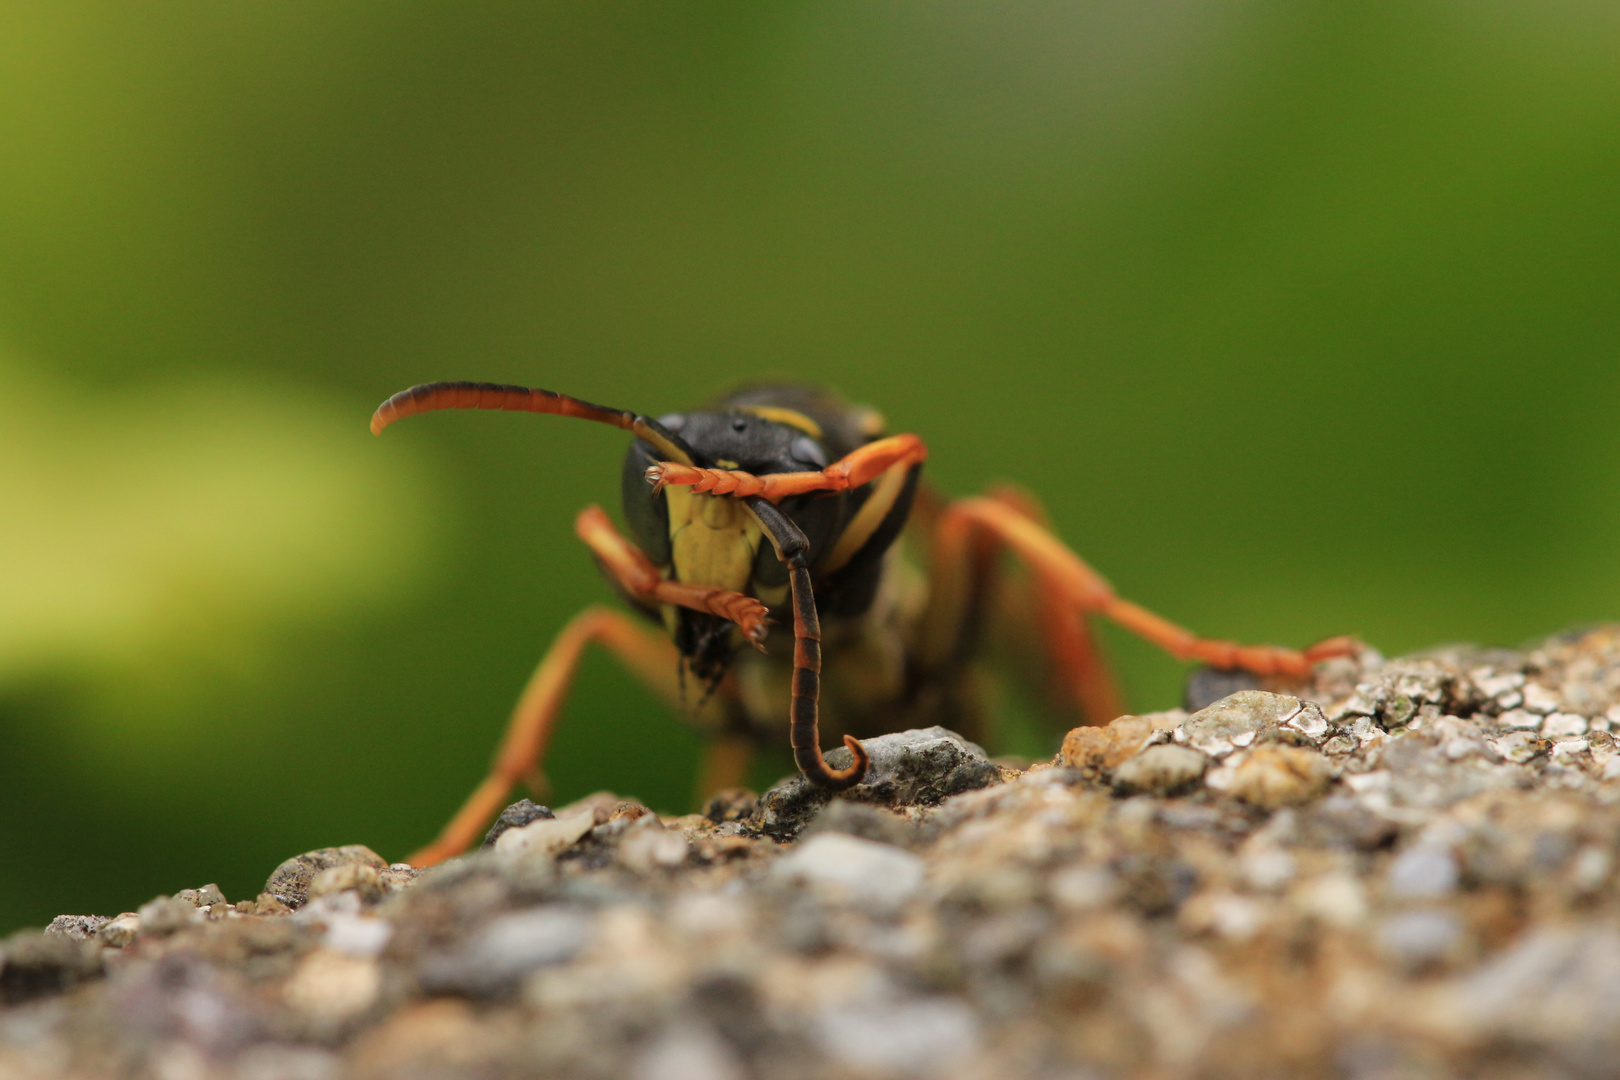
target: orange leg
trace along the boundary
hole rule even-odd
[[[817,472],[781,473],[761,476],[734,470],[700,468],[674,462],[663,462],[649,467],[645,476],[660,490],[666,485],[691,486],[695,492],[745,497],[758,495],[770,499],[818,491],[836,491],[859,487],[897,464],[916,465],[927,459],[926,445],[915,435],[903,434],[873,441]]]
[[[1203,638],[1117,595],[1107,581],[1042,526],[1005,502],[987,498],[972,498],[952,504],[943,515],[935,535],[934,564],[939,567],[961,564],[963,552],[977,530],[987,530],[1030,565],[1043,585],[1079,611],[1100,613],[1182,660],[1198,660],[1224,669],[1241,668],[1261,675],[1280,674],[1303,678],[1317,661],[1354,653],[1357,643],[1350,637],[1331,638],[1302,652],[1273,646],[1241,646],[1234,642]],[[945,583],[944,607],[960,604],[961,586]],[[950,614],[948,610],[935,616],[945,622]]]
[[[1123,713],[1122,698],[1085,613],[1068,604],[1059,586],[1051,574],[1032,566],[1033,594],[1040,637],[1063,692],[1081,708],[1087,722],[1094,725],[1106,724]],[[1040,501],[1027,491],[1008,485],[999,485],[987,492],[987,497],[1010,507],[1045,529],[1050,530],[1050,522]]]
[[[576,533],[592,550],[611,574],[630,594],[713,614],[732,621],[740,627],[749,641],[762,650],[767,630],[768,608],[755,598],[724,589],[691,585],[663,578],[654,564],[633,544],[620,535],[601,508],[593,505],[582,510],[576,519]]]
[[[922,632],[917,651],[924,666],[935,671],[959,667],[972,641],[995,567],[995,555],[1005,542],[993,531],[971,523],[965,527],[958,522],[948,542],[934,546],[929,609],[921,622]],[[1104,724],[1122,713],[1120,695],[1084,612],[1077,609],[1047,569],[1032,564],[1026,588],[1041,649],[1047,659],[1059,693],[1078,706],[1089,723]],[[1001,485],[988,493],[986,499],[1003,505],[1045,528],[1046,516],[1037,499],[1021,489]],[[956,505],[938,507],[927,523],[927,531],[936,534]]]
[[[587,645],[602,644],[645,684],[670,701],[677,698],[677,651],[664,635],[615,610],[593,606],[580,613],[563,628],[532,676],[511,716],[502,744],[489,774],[431,844],[410,856],[407,862],[418,867],[435,865],[470,848],[504,805],[513,787],[537,771],[545,755],[558,716]]]

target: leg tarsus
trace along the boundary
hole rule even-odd
[[[661,462],[649,467],[644,474],[657,492],[668,485],[690,486],[694,492],[739,497],[762,496],[769,499],[821,491],[839,491],[859,487],[897,464],[919,464],[927,458],[926,445],[916,435],[900,434],[868,443],[819,471],[758,475],[738,470],[699,467],[671,462]]]
[[[717,615],[735,623],[749,642],[762,651],[768,627],[768,608],[756,598],[726,589],[688,584],[664,578],[643,552],[620,534],[600,506],[591,505],[580,512],[575,523],[576,535],[590,547],[607,571],[631,595]]]

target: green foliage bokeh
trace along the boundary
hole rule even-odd
[[[608,594],[570,533],[577,507],[614,500],[623,438],[609,429],[525,416],[444,413],[369,436],[369,410],[398,388],[442,377],[521,382],[660,414],[741,380],[781,374],[827,381],[930,441],[930,478],[949,493],[1011,479],[1041,494],[1059,531],[1131,597],[1212,635],[1297,644],[1349,631],[1392,653],[1455,638],[1506,643],[1620,613],[1620,334],[1620,16],[1603,4],[1206,2],[991,5],[513,4],[26,1],[0,8],[0,387],[10,402],[0,454],[0,928],[133,907],[154,894],[217,880],[232,899],[253,894],[280,858],[325,844],[362,842],[395,859],[431,835],[482,773],[511,702],[549,638],[573,611]],[[604,786],[676,810],[688,802],[698,744],[667,712],[600,657],[588,662],[548,770],[561,800]],[[1178,665],[1117,634],[1109,639],[1136,708],[1164,707],[1179,695]]]

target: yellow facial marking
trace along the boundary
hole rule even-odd
[[[771,406],[746,406],[739,411],[794,428],[819,441],[823,435],[822,429],[814,420],[796,410]]]
[[[740,500],[729,497],[692,493],[689,488],[665,488],[669,511],[673,572],[674,579],[690,584],[722,588],[740,592],[746,590],[762,535],[759,525]]]

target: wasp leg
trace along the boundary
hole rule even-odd
[[[1041,567],[1032,567],[1030,598],[1033,602],[1040,639],[1061,692],[1080,708],[1088,724],[1104,725],[1123,713],[1122,697],[1085,613],[1067,603],[1057,582]],[[1043,506],[1031,493],[1009,486],[999,486],[988,492],[986,497],[1005,504],[1046,529],[1051,529]]]
[[[461,853],[474,843],[504,805],[512,788],[537,771],[543,759],[557,719],[587,645],[601,644],[657,695],[673,702],[678,697],[677,676],[678,653],[666,636],[620,612],[596,605],[578,614],[561,631],[531,677],[507,725],[505,736],[489,774],[432,843],[409,857],[412,866],[430,866]]]
[[[870,442],[820,471],[758,475],[735,470],[704,468],[673,462],[662,462],[649,467],[646,472],[647,479],[659,490],[668,485],[691,486],[695,492],[743,497],[756,496],[772,499],[811,492],[844,490],[859,487],[895,466],[921,464],[927,457],[926,445],[915,435],[901,434]]]
[[[582,510],[576,519],[576,533],[592,550],[607,570],[631,595],[711,613],[735,622],[754,646],[762,649],[767,630],[768,608],[755,598],[724,589],[691,585],[663,578],[656,567],[643,552],[619,533],[601,508],[593,505]]]
[[[928,607],[920,620],[916,654],[920,668],[938,681],[964,670],[985,623],[998,578],[997,555],[1006,545],[1001,535],[955,514],[951,503],[922,514],[925,533],[936,538],[943,526],[951,531],[945,542],[932,544]],[[1078,610],[1044,567],[1033,564],[1019,591],[1010,595],[1015,619],[1033,623],[1037,639],[1035,645],[1044,656],[1058,697],[1079,709],[1090,724],[1104,724],[1121,713],[1120,695],[1083,611]],[[1045,512],[1036,499],[1020,489],[1004,486],[993,489],[984,496],[1045,527]]]
[[[1097,612],[1182,660],[1199,660],[1221,668],[1239,668],[1263,675],[1278,674],[1304,678],[1317,661],[1355,653],[1358,644],[1350,637],[1331,638],[1302,651],[1272,646],[1243,646],[1231,641],[1202,638],[1146,609],[1118,597],[1108,582],[1040,524],[1006,503],[986,498],[970,498],[950,505],[942,516],[935,534],[935,566],[948,566],[961,562],[960,549],[971,542],[972,536],[979,529],[987,530],[1030,565],[1046,584],[1082,612]],[[948,594],[945,604],[962,602]]]

